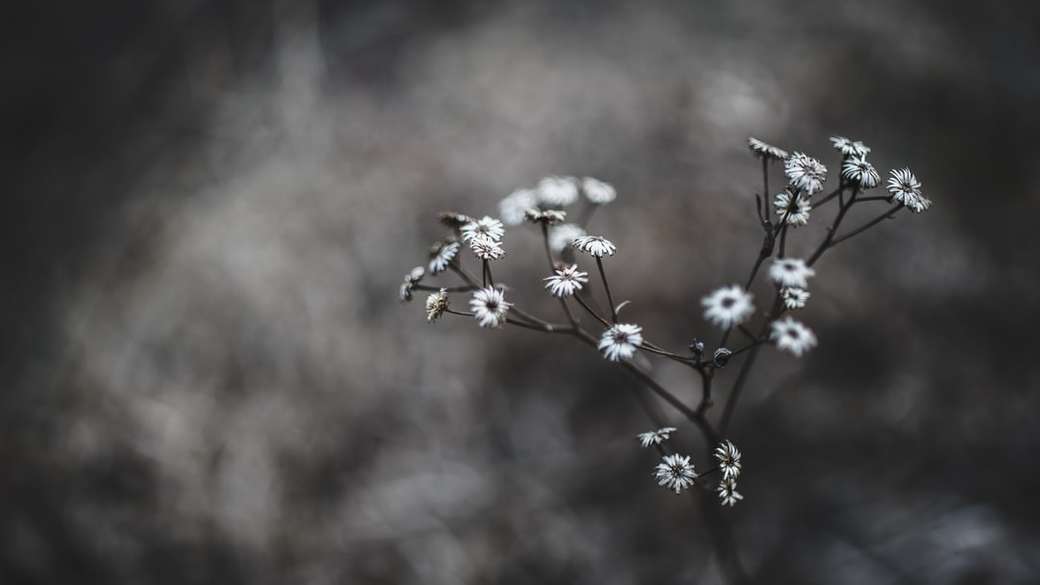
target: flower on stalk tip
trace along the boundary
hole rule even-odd
[[[440,318],[449,307],[449,301],[446,289],[441,288],[438,292],[432,293],[427,297],[425,304],[427,321],[433,322]]]
[[[799,309],[804,308],[811,295],[809,291],[798,287],[785,287],[781,289],[781,295],[786,308],[789,309]]]
[[[771,325],[771,332],[770,337],[775,341],[778,348],[782,350],[786,350],[799,357],[805,352],[817,345],[817,338],[810,329],[790,317],[775,321]]]
[[[921,190],[922,184],[908,167],[898,170],[893,170],[887,184],[887,188],[891,194],[892,200],[900,202],[916,213],[921,213],[930,207],[932,201],[922,195]]]
[[[506,301],[501,290],[491,287],[487,287],[475,291],[470,301],[470,307],[481,327],[498,327],[506,322],[507,313],[512,304]]]
[[[808,288],[808,278],[815,276],[815,270],[807,265],[804,260],[795,258],[779,258],[774,260],[769,270],[769,277],[776,283],[784,287]]]
[[[478,237],[485,237],[496,242],[501,240],[505,232],[502,222],[485,215],[482,219],[469,222],[461,228],[461,234],[464,241],[469,242]]]
[[[461,246],[458,242],[438,242],[431,250],[431,258],[428,267],[430,274],[437,274],[442,272],[448,268],[451,262],[456,256]]]
[[[476,236],[469,240],[469,244],[471,249],[476,256],[482,260],[497,260],[503,257],[505,253],[499,242],[486,236]]]
[[[664,427],[656,430],[638,434],[637,437],[639,439],[641,446],[645,448],[653,445],[657,445],[670,438],[670,434],[678,430],[673,427]]]
[[[561,207],[570,205],[576,202],[579,195],[578,186],[575,178],[571,177],[549,176],[544,178],[538,183],[537,190],[538,198],[541,203],[551,207]]]
[[[827,171],[826,167],[816,159],[800,152],[796,152],[785,160],[785,173],[793,186],[804,191],[810,196],[820,191],[826,179]]]
[[[442,224],[453,229],[458,229],[474,220],[467,215],[452,211],[445,211],[438,214],[439,219]]]
[[[608,328],[602,335],[598,347],[609,361],[618,361],[632,357],[636,350],[644,342],[641,333],[642,329],[639,325],[619,323]]]
[[[717,447],[714,454],[719,463],[719,467],[725,479],[734,479],[739,476],[742,468],[741,463],[741,453],[730,441],[726,440]]]
[[[846,179],[849,183],[855,184],[864,189],[870,189],[876,187],[880,182],[880,177],[873,165],[864,159],[854,158],[849,158],[842,164],[842,177]]]
[[[578,291],[582,289],[583,285],[588,282],[588,273],[579,271],[577,265],[573,265],[563,268],[558,268],[554,270],[555,274],[544,279],[546,282],[545,286],[553,296],[560,298],[568,297],[573,295]]]
[[[677,493],[692,486],[697,476],[689,457],[676,454],[663,456],[662,461],[656,466],[654,475],[659,485],[673,490]]]
[[[530,208],[537,207],[538,201],[538,197],[536,191],[529,189],[517,189],[500,201],[498,205],[501,220],[507,225],[518,225],[524,222],[526,210]]]
[[[753,137],[748,137],[748,145],[754,156],[758,158],[777,160],[783,160],[790,156],[788,152],[778,147],[769,144],[763,141]]]
[[[415,287],[422,279],[425,274],[425,268],[421,266],[415,266],[412,270],[405,274],[403,281],[399,289],[399,301],[404,302],[412,301],[413,296],[413,291]]]
[[[736,490],[737,485],[735,480],[731,478],[727,479],[723,479],[718,485],[717,490],[721,504],[732,507],[738,501],[743,499],[743,496],[738,492]]]
[[[550,229],[548,236],[550,248],[556,253],[560,253],[569,246],[577,239],[586,235],[586,231],[578,225],[569,223],[556,226]]]
[[[592,236],[588,235],[574,239],[571,245],[575,248],[591,256],[599,258],[606,256],[613,256],[616,251],[616,246],[608,240],[600,236]]]
[[[747,292],[739,285],[734,285],[720,288],[703,298],[701,302],[705,309],[704,317],[711,323],[724,329],[733,327],[745,321],[754,311],[751,294]]]
[[[831,137],[830,140],[833,144],[834,148],[840,151],[844,157],[852,157],[863,158],[872,150],[860,141],[853,141],[845,137]]]
[[[778,217],[782,219],[786,216],[786,222],[795,227],[805,225],[809,220],[812,207],[809,198],[800,194],[796,196],[786,189],[775,196],[774,204]]]
[[[593,204],[604,205],[614,201],[616,197],[616,190],[612,185],[594,178],[588,177],[582,178],[582,189],[587,200]]]
[[[524,212],[524,220],[528,222],[538,224],[553,225],[562,223],[566,217],[566,212],[561,210],[541,210],[537,208],[531,207]]]

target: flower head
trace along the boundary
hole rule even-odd
[[[499,327],[505,322],[507,313],[512,304],[505,301],[503,291],[492,287],[487,287],[475,291],[470,302],[470,307],[481,327]]]
[[[503,257],[505,253],[499,242],[489,237],[481,235],[474,237],[469,240],[469,244],[471,249],[476,256],[482,260],[497,260]]]
[[[785,173],[793,186],[804,191],[810,196],[820,191],[826,179],[827,171],[826,167],[816,159],[800,152],[796,152],[785,160]]]
[[[775,196],[774,204],[778,217],[782,218],[786,217],[786,222],[795,227],[804,225],[808,222],[812,206],[808,197],[800,194],[796,196],[787,189]]]
[[[795,258],[779,258],[774,260],[769,270],[769,275],[772,280],[783,287],[787,287],[808,288],[808,278],[815,276],[815,270],[807,265],[804,260]]]
[[[817,345],[817,338],[810,329],[790,317],[775,321],[771,325],[771,332],[770,336],[775,342],[779,349],[789,351],[799,357],[805,352]]]
[[[932,201],[922,195],[921,190],[922,184],[908,167],[898,170],[893,170],[887,183],[887,187],[893,200],[902,203],[916,213],[922,212],[930,207]]]
[[[742,495],[736,491],[737,484],[735,480],[731,478],[726,478],[721,481],[717,487],[717,491],[722,505],[726,505],[732,507],[738,501],[743,499]]]
[[[705,309],[704,315],[707,320],[715,325],[725,329],[736,326],[746,320],[754,311],[751,294],[746,292],[739,284],[720,288],[703,298],[701,302]]]
[[[612,185],[594,178],[586,177],[582,181],[582,189],[587,200],[593,204],[604,205],[614,201],[616,197],[616,190]]]
[[[561,224],[552,228],[549,232],[549,244],[552,251],[559,253],[571,245],[573,241],[586,235],[586,231],[576,224]]]
[[[461,234],[464,241],[470,242],[475,238],[482,236],[487,238],[496,242],[501,240],[505,232],[502,222],[485,215],[482,219],[469,222],[461,228]]]
[[[852,157],[863,158],[872,150],[860,141],[853,141],[847,138],[838,136],[839,137],[831,137],[830,140],[833,144],[834,148],[840,151],[844,157]]]
[[[531,207],[524,212],[524,219],[529,222],[538,224],[553,225],[562,223],[566,217],[566,212],[561,210],[555,210],[551,209],[545,210],[541,210],[537,208]]]
[[[449,307],[449,301],[446,289],[441,288],[438,292],[432,293],[427,297],[425,304],[427,321],[433,322],[440,318]]]
[[[428,266],[430,274],[437,274],[447,269],[451,262],[459,252],[461,245],[457,242],[438,242],[431,250],[431,258]]]
[[[413,291],[415,287],[422,279],[425,274],[425,268],[422,266],[416,266],[404,276],[403,281],[399,289],[399,301],[404,302],[412,301],[413,296]]]
[[[799,309],[804,308],[811,295],[809,291],[805,289],[797,287],[783,287],[780,292],[784,303],[787,309]]]
[[[673,427],[664,427],[656,430],[638,434],[637,437],[640,441],[642,447],[649,447],[653,445],[657,445],[670,438],[670,434],[678,430]]]
[[[537,190],[539,201],[547,206],[556,207],[567,206],[573,204],[578,198],[579,194],[576,179],[572,177],[549,176],[544,178],[538,183]]]
[[[675,454],[665,456],[657,466],[654,473],[659,485],[673,490],[677,493],[692,486],[697,476],[689,456]]]
[[[611,361],[617,361],[632,357],[636,350],[644,342],[641,333],[642,329],[639,325],[619,323],[612,326],[602,334],[598,347],[603,353],[605,358]]]
[[[842,165],[842,177],[851,183],[859,185],[862,189],[870,189],[876,187],[880,182],[880,177],[873,165],[864,159],[858,158],[847,158]]]
[[[579,271],[577,265],[573,265],[563,268],[558,268],[554,270],[555,274],[544,279],[546,282],[545,286],[553,296],[561,298],[571,296],[583,288],[583,284],[588,283],[588,273]]]
[[[458,229],[474,220],[467,215],[452,211],[445,211],[438,214],[439,219],[442,224],[453,229]]]
[[[591,256],[599,258],[606,256],[612,256],[616,251],[616,246],[608,240],[600,236],[587,236],[576,238],[571,245],[577,249]]]
[[[788,152],[778,147],[772,145],[753,137],[748,137],[748,145],[754,156],[758,158],[777,160],[783,160],[790,156]]]
[[[742,468],[741,463],[741,452],[728,440],[720,444],[716,449],[714,454],[719,463],[719,467],[725,479],[734,479],[739,476]]]
[[[519,225],[524,221],[526,209],[537,207],[538,201],[538,197],[536,191],[529,189],[517,189],[500,201],[498,206],[501,219],[506,225]]]

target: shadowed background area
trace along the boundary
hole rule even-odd
[[[765,350],[728,434],[745,455],[741,505],[721,513],[753,583],[1035,583],[1040,577],[1036,458],[1038,409],[1036,343],[1040,195],[1031,176],[1039,154],[1036,3],[902,2],[464,2],[194,1],[44,5],[5,21],[3,260],[0,453],[0,583],[726,583],[699,502],[658,489],[650,475],[657,458],[633,439],[651,425],[632,396],[633,382],[574,341],[513,329],[487,331],[460,317],[427,325],[421,302],[397,302],[399,280],[443,233],[434,216],[441,209],[494,215],[499,198],[548,174],[590,175],[613,183],[620,195],[589,227],[619,245],[607,268],[628,317],[669,347],[684,348],[693,336],[718,339],[701,317],[700,297],[719,285],[743,280],[760,245],[753,205],[761,175],[744,142],[749,135],[820,157],[835,174],[838,164],[826,137],[839,133],[866,141],[881,172],[910,163],[935,205],[927,214],[900,217],[834,249],[818,264],[811,302],[799,317],[816,330],[821,346],[801,359]],[[506,233],[507,256],[495,271],[527,309],[557,320],[559,308],[540,289],[545,264],[535,230],[517,226]],[[654,375],[685,400],[698,397],[694,375],[655,361]],[[791,253],[808,254],[822,235],[829,209],[793,235]],[[707,468],[699,435],[677,417],[676,444]]]

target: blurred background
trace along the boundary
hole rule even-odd
[[[443,209],[494,215],[498,199],[549,174],[589,175],[614,183],[620,197],[589,226],[620,246],[608,267],[617,296],[634,301],[625,311],[659,343],[682,349],[693,336],[718,339],[700,315],[701,295],[745,276],[760,244],[752,206],[761,171],[745,146],[749,135],[820,157],[835,173],[834,133],[864,140],[879,171],[911,165],[935,206],[922,216],[906,214],[836,248],[818,264],[811,303],[799,316],[816,331],[821,346],[801,359],[764,350],[728,436],[744,451],[743,503],[721,512],[749,581],[759,583],[1037,583],[1040,579],[1037,452],[1040,367],[1036,351],[1040,195],[1032,178],[1040,150],[1037,3],[881,2],[382,2],[172,1],[25,5],[3,22],[4,193],[0,447],[0,583],[727,583],[700,501],[658,489],[650,475],[657,458],[633,437],[651,426],[632,395],[633,382],[581,344],[517,329],[487,331],[462,318],[426,324],[421,301],[399,304],[396,287],[442,232],[434,214]],[[497,276],[529,310],[557,320],[558,307],[540,291],[544,261],[533,229],[511,228]],[[653,361],[654,376],[684,399],[696,399],[697,383],[686,371]],[[700,435],[677,419],[676,445],[708,468]],[[791,251],[805,255],[821,237],[824,218],[816,217],[790,240]]]

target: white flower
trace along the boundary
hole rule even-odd
[[[692,486],[697,476],[694,469],[694,465],[690,462],[690,457],[675,454],[665,456],[655,469],[655,476],[659,485],[673,490],[677,493]]]
[[[802,195],[794,196],[790,191],[786,190],[776,195],[774,200],[774,204],[778,217],[782,219],[786,216],[786,222],[794,227],[804,225],[808,222],[812,207],[809,198]],[[792,202],[794,202],[794,206],[792,209]]]
[[[588,282],[588,273],[579,271],[577,265],[571,265],[571,266],[554,270],[555,274],[544,279],[546,282],[545,287],[550,290],[551,294],[556,297],[562,298],[570,296],[581,290],[584,284]]]
[[[506,314],[512,304],[505,301],[502,291],[492,287],[488,287],[475,291],[470,302],[470,307],[481,327],[500,327],[506,320]]]
[[[399,301],[404,302],[411,301],[413,297],[413,292],[414,288],[422,279],[425,273],[425,268],[421,266],[416,266],[405,275],[402,283],[399,289]]]
[[[785,162],[785,173],[793,186],[804,191],[809,195],[813,195],[821,190],[826,179],[827,170],[825,166],[817,160],[801,152],[795,152]]]
[[[799,309],[804,308],[811,295],[809,291],[802,288],[794,287],[785,287],[781,289],[781,295],[784,303],[787,309]]]
[[[464,241],[470,242],[475,238],[479,236],[483,236],[497,242],[501,240],[505,232],[502,222],[489,216],[485,216],[481,219],[468,223],[461,228],[461,234]]]
[[[799,357],[805,352],[817,345],[817,339],[811,330],[799,322],[789,317],[775,321],[771,325],[771,338],[776,342],[778,349],[787,350]]]
[[[741,463],[741,452],[728,440],[719,445],[716,449],[714,454],[719,463],[719,467],[722,472],[725,479],[734,479],[739,476],[742,468]]]
[[[598,347],[603,353],[605,358],[611,361],[618,361],[632,356],[643,341],[641,333],[642,328],[637,325],[620,323],[612,326],[602,334]]]
[[[507,225],[520,225],[524,220],[526,210],[537,206],[538,202],[538,197],[536,191],[529,189],[517,189],[499,202],[499,209],[501,220]]]
[[[616,246],[611,242],[600,236],[587,236],[576,238],[571,245],[577,249],[591,256],[599,258],[606,256],[612,256],[616,251]]]
[[[572,177],[549,176],[542,179],[537,186],[537,190],[539,201],[547,206],[558,207],[567,206],[573,204],[578,198],[579,194],[576,180]]]
[[[449,267],[451,261],[454,259],[461,247],[458,242],[450,242],[446,243],[439,243],[434,247],[428,267],[431,274],[437,274],[445,270]]]
[[[718,486],[717,491],[722,505],[726,505],[732,507],[738,501],[743,499],[742,495],[736,491],[736,481],[731,478],[727,479],[723,479]]]
[[[604,205],[614,201],[616,197],[616,190],[612,185],[594,178],[586,177],[582,181],[582,189],[588,201],[595,204]]]
[[[752,303],[752,295],[744,290],[740,285],[735,285],[719,288],[701,300],[702,304],[705,308],[704,318],[715,325],[725,329],[736,326],[746,320],[754,311],[754,307]]]
[[[429,322],[436,321],[449,308],[449,301],[446,289],[442,288],[438,292],[432,293],[427,297],[425,305],[426,309],[426,317]]]
[[[790,156],[788,152],[778,147],[771,145],[753,137],[748,137],[748,145],[755,157],[778,160],[783,160]]]
[[[505,253],[499,242],[494,240],[489,237],[481,235],[472,238],[469,241],[470,248],[477,257],[483,260],[496,260],[502,258]]]
[[[541,210],[533,207],[527,209],[524,214],[524,219],[531,223],[543,223],[547,225],[553,225],[561,223],[566,219],[566,212],[561,210]]]
[[[808,288],[808,284],[807,280],[815,275],[815,270],[807,265],[804,260],[795,258],[780,258],[774,260],[769,271],[769,275],[772,280],[784,287]]]
[[[550,247],[554,252],[559,253],[568,247],[575,240],[586,235],[586,231],[576,224],[563,224],[553,227],[549,232],[549,241]]]
[[[916,213],[922,212],[930,207],[931,201],[921,194],[922,184],[908,167],[898,170],[893,170],[886,186],[892,195],[892,199],[902,203]]]
[[[664,441],[669,439],[671,433],[677,431],[677,429],[673,427],[664,427],[656,430],[638,434],[637,436],[643,448],[655,445],[660,444]]]
[[[864,189],[870,189],[876,187],[880,182],[880,176],[874,167],[864,159],[850,158],[843,163],[842,170],[842,177],[852,183],[857,184]]]
[[[831,137],[830,140],[833,144],[834,148],[840,151],[844,157],[852,157],[863,158],[872,150],[860,141],[853,141],[844,137]]]

